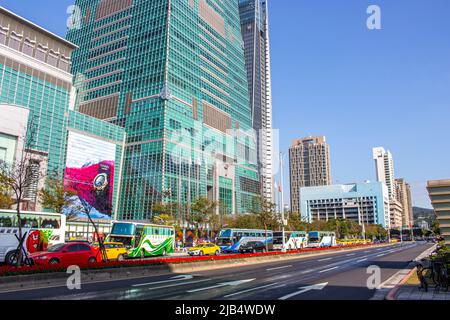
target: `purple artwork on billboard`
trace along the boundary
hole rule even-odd
[[[75,191],[77,200],[73,201],[75,207],[83,200],[92,206],[91,215],[93,218],[108,219],[112,217],[113,192],[115,165],[115,152],[116,148],[115,144],[96,139],[76,133],[69,132],[68,149],[67,161],[65,175],[65,186],[68,191]],[[82,217],[86,213],[80,212],[76,215]],[[67,208],[67,210],[73,210],[73,208]]]

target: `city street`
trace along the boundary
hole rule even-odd
[[[405,268],[410,262],[433,245],[419,242],[406,242],[380,248],[375,247],[350,251],[341,251],[302,259],[260,264],[252,266],[230,268],[185,274],[169,274],[160,276],[83,284],[81,290],[71,291],[64,287],[58,287],[0,293],[0,299],[60,299],[93,300],[97,299],[108,300],[134,299],[205,300],[273,300],[309,299],[317,300],[328,299],[357,299],[366,300],[373,297],[375,290],[368,289],[366,285],[368,277],[367,267],[377,264],[381,269],[381,283],[393,276],[396,272]]]

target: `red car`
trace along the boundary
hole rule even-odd
[[[31,254],[30,257],[34,265],[48,266],[65,265],[63,266],[76,265],[84,265],[98,263],[101,259],[101,255],[98,248],[95,248],[89,244],[84,242],[72,242],[68,243],[55,245],[47,249],[47,251]]]

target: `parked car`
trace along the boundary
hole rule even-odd
[[[267,249],[265,244],[262,242],[251,241],[244,244],[242,244],[239,249],[239,252],[242,253],[249,253],[266,252]]]
[[[29,256],[33,264],[42,266],[55,265],[62,265],[66,266],[71,265],[79,265],[94,264],[101,261],[101,257],[98,248],[84,242],[70,242],[68,243],[58,244],[48,248],[46,251],[32,254]]]
[[[215,244],[211,243],[205,243],[189,248],[188,253],[190,256],[199,255],[197,256],[210,255],[219,255],[220,253],[220,247]]]
[[[118,261],[122,261],[126,259],[127,255],[127,249],[123,243],[117,242],[104,242],[104,245],[106,253],[108,260],[112,261],[116,260]],[[94,244],[95,248],[99,249],[99,245],[98,243]]]

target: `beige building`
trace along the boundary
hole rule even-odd
[[[450,246],[450,179],[446,180],[442,180],[428,181],[428,185],[427,187],[430,198],[438,220],[440,224],[441,233],[445,240],[447,246]]]
[[[310,137],[294,140],[292,145],[289,150],[290,183],[291,205],[292,212],[300,212],[300,188],[305,187],[323,186],[330,185],[332,182],[330,164],[330,149],[324,136],[318,137]]]
[[[402,203],[396,199],[391,198],[389,206],[390,210],[390,228],[395,229],[399,229],[402,227],[403,223],[403,210]]]
[[[412,227],[414,224],[413,215],[412,200],[411,189],[409,184],[403,179],[396,179],[397,200],[401,202],[403,211],[402,214],[402,220],[403,226],[408,227]]]

